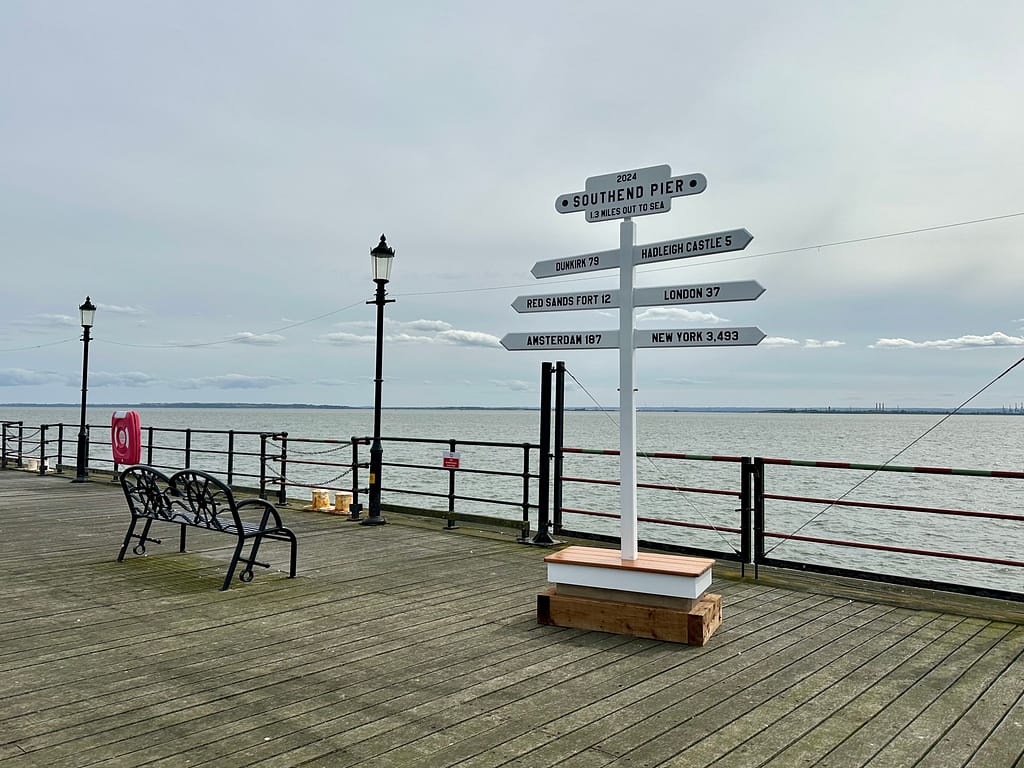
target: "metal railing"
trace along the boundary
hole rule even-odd
[[[897,498],[875,500],[849,498],[842,488],[859,488],[867,473],[899,473],[917,480],[915,488],[901,492],[889,482],[877,493],[942,496],[945,490],[925,487],[921,479],[984,478],[1009,482],[1024,480],[1024,472],[934,467],[915,467],[764,458],[662,453],[638,453],[638,457],[677,463],[675,470],[660,468],[653,475],[710,477],[694,466],[714,462],[724,463],[739,483],[725,488],[694,482],[637,482],[639,508],[658,511],[637,515],[644,534],[639,543],[649,548],[737,561],[743,566],[772,566],[1024,601],[1024,562],[1019,555],[1024,538],[1024,515],[1008,511],[992,511],[906,503]],[[574,457],[618,457],[618,451],[555,447],[555,490],[559,500],[554,508],[555,534],[618,543],[618,500],[585,489],[619,487],[618,480],[565,474],[565,461]],[[562,496],[576,487],[603,509],[563,505]],[[791,487],[794,492],[768,492],[768,467],[776,470],[772,480]],[[957,488],[963,498],[979,497],[978,488]],[[802,489],[836,489],[834,494],[798,492]],[[820,472],[845,473],[828,483]],[[783,478],[783,466],[805,474]],[[811,469],[820,471],[815,477],[805,476]],[[862,474],[852,481],[850,472]]]
[[[395,502],[383,504],[383,510],[443,518],[447,528],[457,528],[457,522],[474,522],[518,529],[522,538],[530,537],[532,515],[539,519],[543,494],[538,489],[546,467],[539,444],[472,440],[383,437],[386,446],[382,487]],[[360,496],[369,490],[361,485],[361,469],[367,469],[369,437],[353,437],[348,440],[297,438],[281,432],[163,428],[150,426],[142,429],[141,462],[167,472],[190,467],[223,477],[229,485],[257,489],[261,498],[275,495],[278,505],[287,505],[289,494],[308,497],[311,490],[318,489],[352,494],[350,519],[359,520]],[[2,467],[22,468],[29,457],[38,459],[40,474],[73,468],[75,444],[64,435],[77,433],[78,425],[54,424],[28,429],[20,422],[2,423]],[[118,476],[119,466],[113,459],[109,430],[89,427],[89,468]],[[446,466],[442,454],[454,455],[461,450],[466,460]]]
[[[1024,472],[883,465],[659,452],[638,454],[638,493],[643,547],[735,561],[744,567],[774,566],[1020,600],[1024,600],[1023,515],[1017,513]],[[618,543],[618,482],[608,460],[619,451],[560,446],[560,427],[553,454],[541,443],[509,443],[473,440],[384,437],[383,489],[389,498],[383,510],[433,516],[453,529],[458,521],[496,524],[520,529],[522,541],[547,544],[548,463],[553,466],[553,534]],[[289,493],[321,488],[352,494],[352,519],[359,519],[362,473],[368,466],[368,436],[337,440],[295,438],[283,432],[146,428],[143,432],[143,462],[162,469],[199,468],[225,477],[231,485],[255,486],[263,498],[276,493],[278,504],[287,504]],[[22,468],[36,459],[40,475],[70,468],[73,457],[76,425],[50,424],[30,428],[18,421],[0,422],[0,468]],[[90,467],[117,472],[108,440],[91,441]],[[867,478],[885,479],[870,499]],[[914,482],[913,488],[895,489],[899,475]],[[964,503],[942,503],[958,494]],[[110,434],[98,428],[89,434]]]
[[[381,490],[397,501],[382,504],[383,511],[406,512],[445,519],[447,528],[455,528],[457,522],[479,522],[519,528],[524,539],[531,531],[531,513],[540,511],[540,506],[533,498],[540,479],[541,452],[539,444],[472,440],[393,437],[382,437],[383,451]],[[350,519],[359,520],[362,508],[359,495],[369,493],[360,483],[360,470],[369,468],[368,453],[359,450],[371,442],[370,437],[352,437],[349,441],[289,437],[285,434],[273,437],[281,445],[274,462],[279,462],[282,469],[272,481],[279,484],[283,493],[287,488],[316,489],[352,494]],[[345,459],[331,458],[331,454],[346,454]],[[461,451],[466,460],[453,458]],[[400,503],[406,496],[410,503]]]

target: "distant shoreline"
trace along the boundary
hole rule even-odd
[[[952,413],[952,408],[873,408],[795,407],[791,408],[742,406],[692,407],[666,406],[662,407],[637,407],[638,412],[746,413],[809,414],[841,415],[862,414],[882,415],[923,414],[941,415]],[[325,410],[372,410],[373,406],[324,405],[300,403],[270,403],[144,402],[140,403],[100,403],[88,406],[92,408],[132,409],[137,408],[192,409]],[[539,407],[489,406],[386,406],[384,410],[471,411],[538,411]],[[963,415],[996,415],[1019,416],[1024,414],[1022,408],[965,408],[958,412]],[[79,408],[79,403],[0,403],[0,408]],[[602,411],[595,407],[567,407],[566,411]],[[618,408],[607,408],[602,410],[614,412]]]

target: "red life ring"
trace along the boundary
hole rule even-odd
[[[114,463],[125,465],[130,465],[139,463],[141,456],[141,424],[139,414],[134,411],[117,411],[112,414],[111,427],[111,441]]]

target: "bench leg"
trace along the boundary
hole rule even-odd
[[[149,538],[148,535],[153,520],[147,518],[140,533],[136,534],[134,532],[137,525],[140,519],[138,516],[133,516],[120,551],[117,558],[117,562],[122,562],[130,542],[133,538],[138,540],[139,544],[132,550],[137,554],[142,555],[146,552],[145,542],[160,544],[162,540]]]
[[[287,531],[287,535],[290,543],[290,568],[289,577],[294,578],[296,574],[297,554],[297,541],[295,536],[291,531]]]
[[[133,515],[127,532],[117,558],[117,562],[122,562],[133,534],[134,530],[139,518]]]
[[[180,527],[179,548],[179,552],[184,553],[186,550],[186,532],[187,526],[183,524]]]
[[[239,536],[224,582],[221,588],[221,591],[226,591],[229,587],[236,568],[239,561],[244,543],[245,539]]]

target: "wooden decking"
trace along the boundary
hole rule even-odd
[[[128,518],[117,486],[3,471],[0,475],[0,553],[4,577],[0,618],[0,767],[31,766],[361,766],[511,766],[581,768],[593,766],[987,766],[1024,767],[1024,626],[1008,621],[920,610],[748,580],[716,578],[713,590],[723,595],[724,623],[704,648],[536,625],[536,594],[546,586],[543,550],[516,544],[507,536],[442,531],[440,522],[361,527],[341,518],[284,507],[284,520],[299,536],[299,578],[286,579],[286,546],[269,542],[264,553],[277,569],[219,592],[228,555],[224,537],[194,535],[191,552],[179,555],[173,533],[147,555],[114,562]]]

